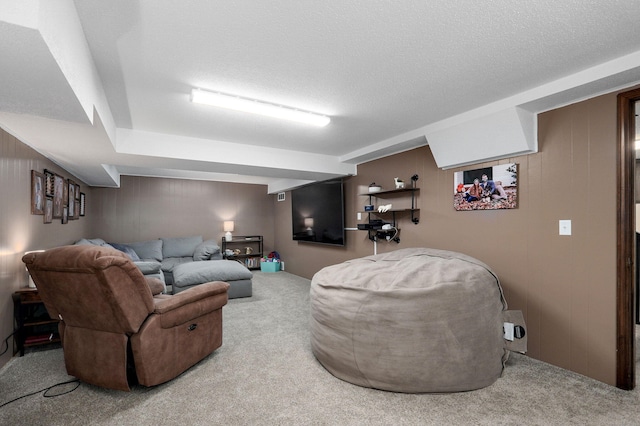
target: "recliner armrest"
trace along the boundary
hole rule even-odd
[[[167,298],[158,299],[154,299],[155,305],[154,313],[159,315],[162,328],[169,328],[192,320],[205,314],[220,308],[228,302],[227,291],[230,286],[227,282],[217,281],[192,287],[182,292]]]

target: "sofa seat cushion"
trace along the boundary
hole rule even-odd
[[[227,282],[241,280],[249,280],[254,276],[247,268],[238,262],[227,260],[211,260],[209,261],[202,261],[179,264],[173,270],[174,287],[183,287],[215,281],[222,281]]]
[[[161,264],[161,268],[163,272],[171,273],[174,271],[175,267],[181,264],[188,263],[193,263],[192,257],[169,257],[162,260]]]
[[[134,263],[141,271],[144,275],[155,274],[159,273],[161,270],[161,263],[156,261],[150,260],[143,261],[142,259],[138,261],[134,261]]]

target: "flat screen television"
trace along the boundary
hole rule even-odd
[[[292,190],[291,195],[293,234],[293,240],[314,243],[341,246],[345,245],[343,179],[333,179],[327,181],[317,182]]]

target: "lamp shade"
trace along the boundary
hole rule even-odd
[[[31,288],[36,288],[36,286],[30,274],[28,273],[28,287]],[[30,250],[32,251],[27,251],[24,253],[25,255],[31,253],[38,253],[46,251],[44,250]],[[26,270],[26,265],[25,268]],[[27,271],[28,272],[28,268]]]
[[[304,219],[304,226],[308,228],[312,228],[314,225],[314,219],[309,217]]]
[[[234,221],[224,221],[223,225],[223,229],[225,232],[225,240],[227,241],[231,241],[232,239],[232,231],[234,231]]]

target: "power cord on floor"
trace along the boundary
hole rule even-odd
[[[10,334],[5,340],[4,338],[4,343],[6,347],[0,354],[0,356],[4,355],[8,350],[9,349],[8,340],[18,331],[16,330]]]
[[[55,397],[67,394],[72,392],[78,388],[80,384],[79,379],[74,379],[68,381],[62,382],[40,390],[24,395],[20,396],[2,404],[0,404],[0,408],[1,408],[11,403],[26,397],[34,395],[43,392],[43,397],[48,398]],[[71,383],[77,383],[73,388],[60,393],[52,394],[47,394],[51,389]]]

